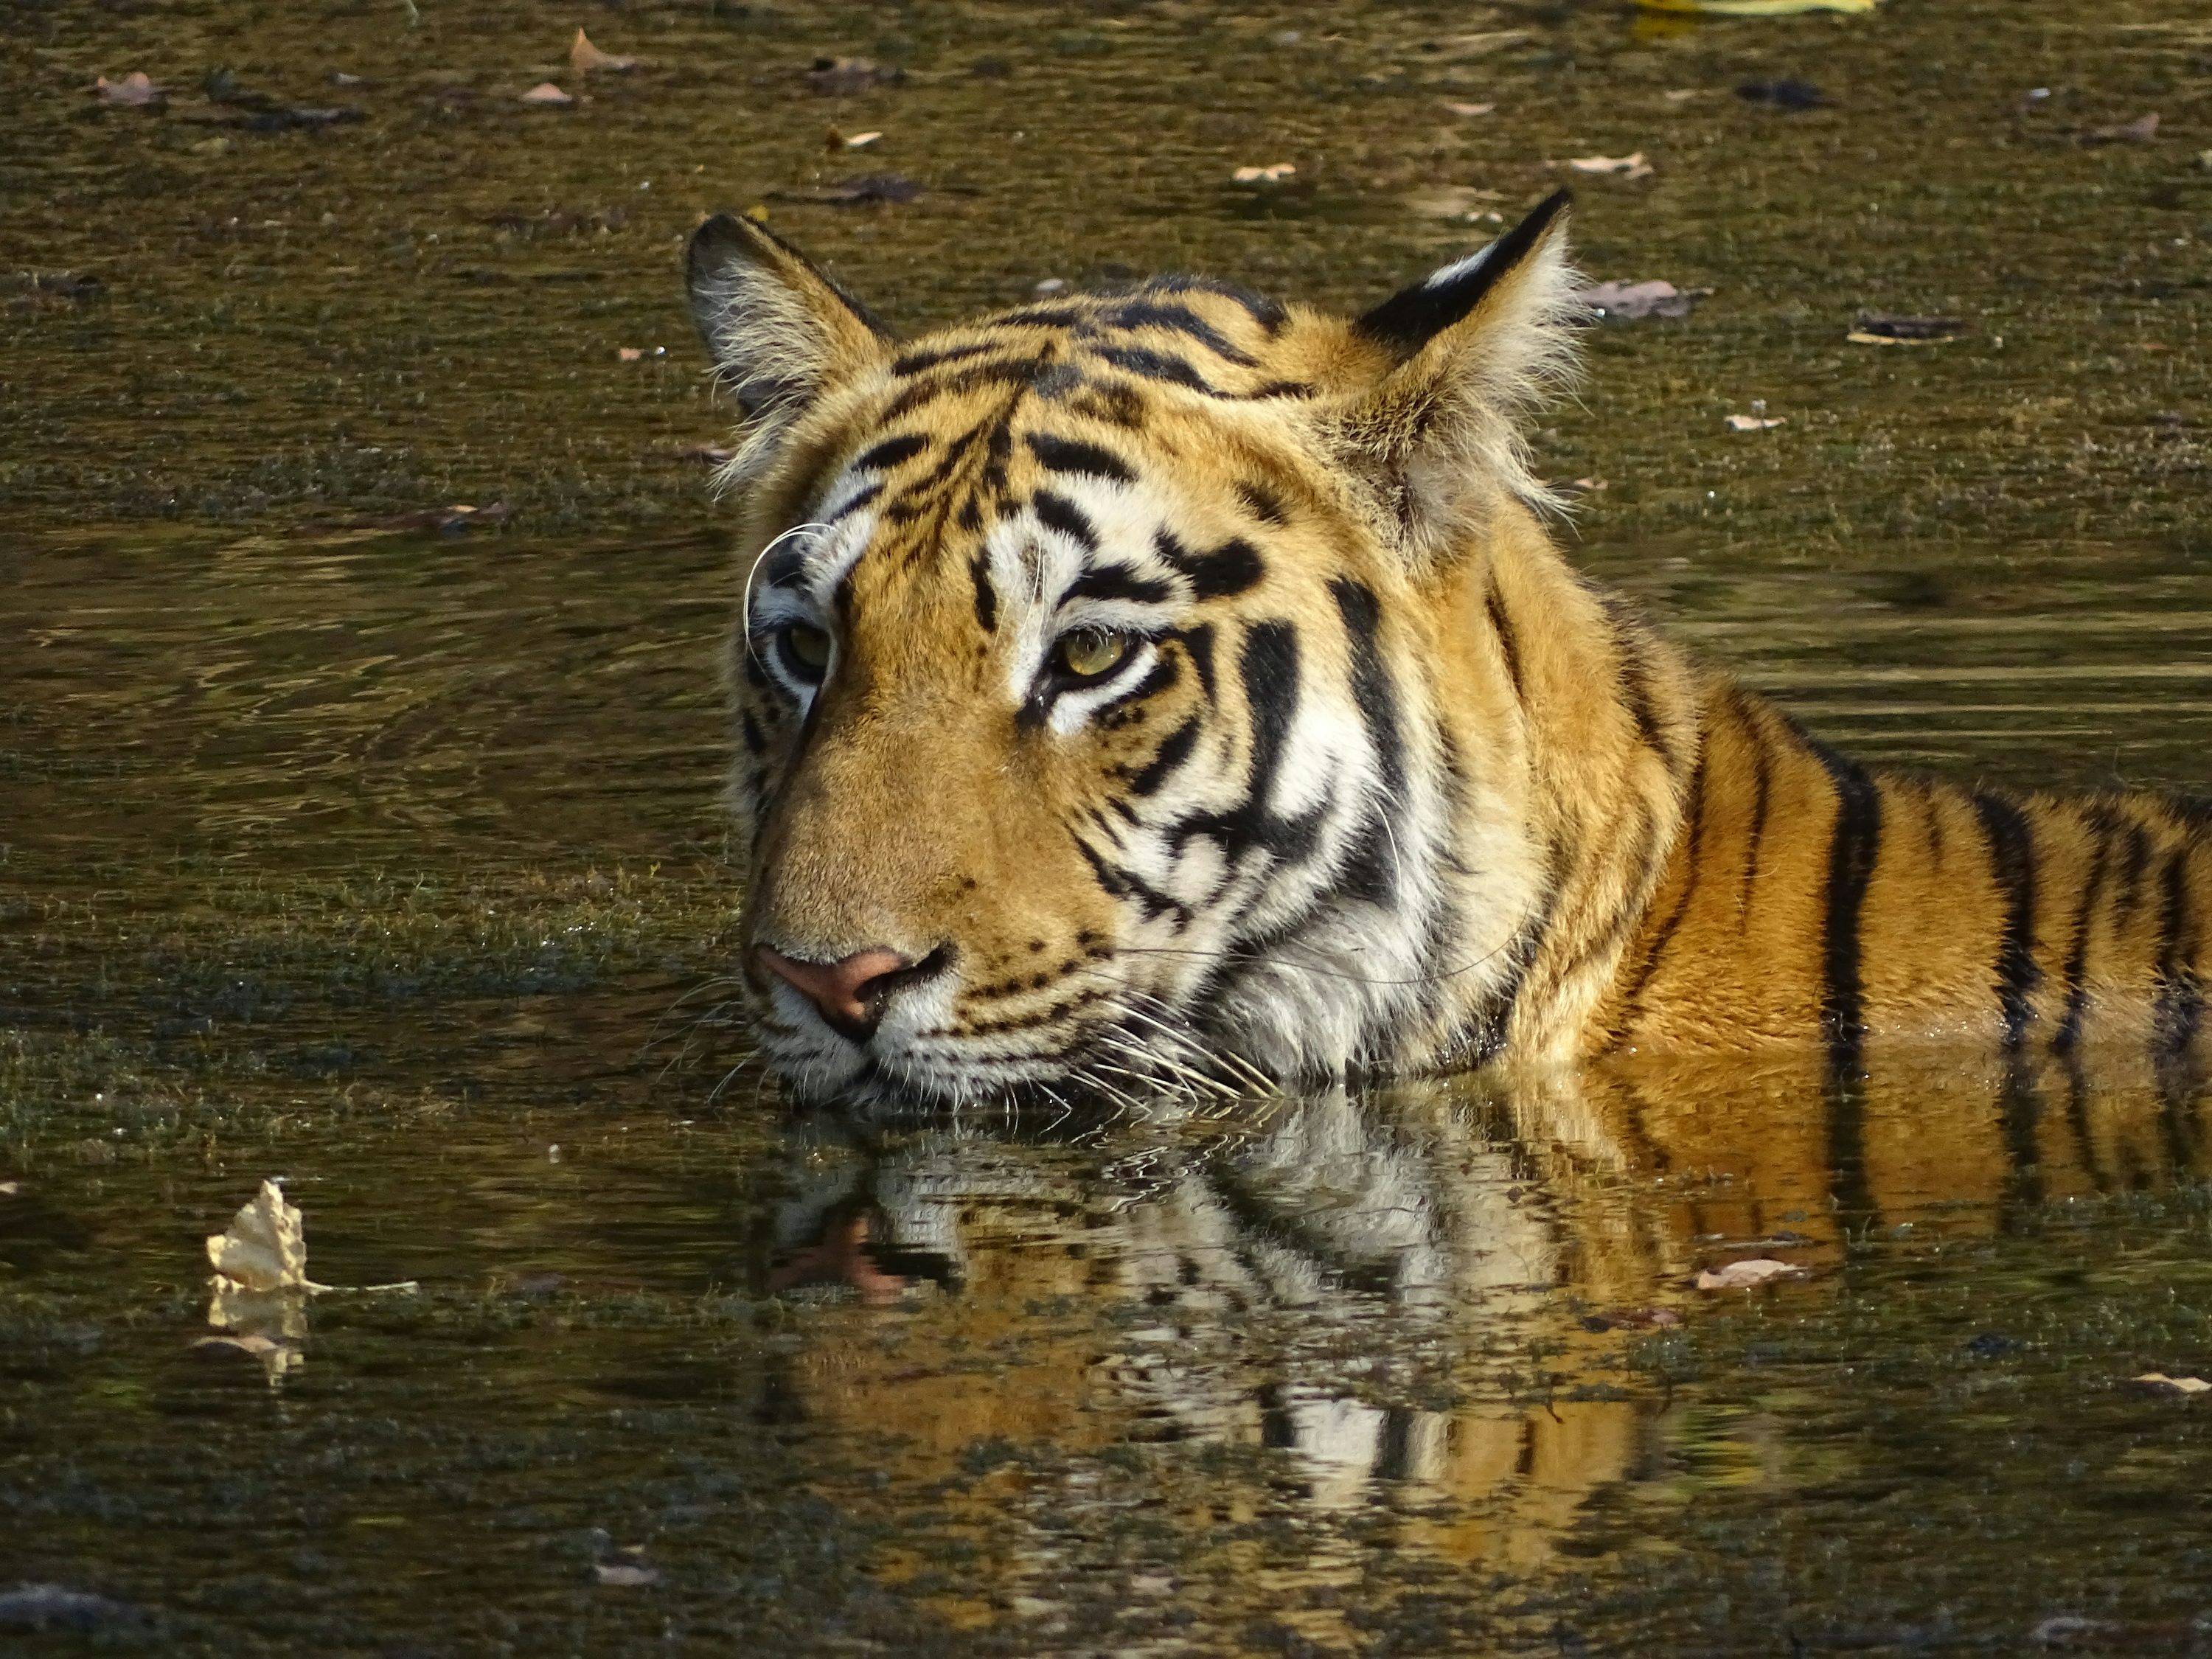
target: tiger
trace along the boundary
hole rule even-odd
[[[1349,318],[1188,276],[1046,297],[904,341],[764,222],[718,215],[696,228],[686,254],[690,307],[739,422],[721,485],[737,494],[744,598],[732,636],[733,847],[744,852],[739,966],[763,1060],[799,1098],[928,1106],[1167,1093],[1220,1100],[1305,1084],[1498,1067],[1538,1071],[1604,1056],[1810,1049],[1843,1087],[1885,1046],[1953,1042],[2050,1057],[2121,1042],[2194,1075],[2212,939],[2212,854],[2203,805],[2154,793],[2027,793],[1861,765],[1660,632],[1563,551],[1525,426],[1574,373],[1582,307],[1561,192],[1492,242]]]

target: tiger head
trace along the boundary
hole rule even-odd
[[[1563,364],[1573,290],[1556,197],[1501,240],[1349,320],[1202,280],[1159,279],[1114,294],[1056,296],[902,343],[784,240],[755,222],[717,216],[695,234],[688,260],[692,310],[744,423],[726,481],[743,487],[744,600],[734,641],[735,810],[749,857],[743,964],[766,1058],[801,1094],[941,1103],[1079,1088],[1109,1096],[1166,1085],[1220,1096],[1255,1081],[1391,1066],[1479,1037],[1485,1009],[1524,967],[1513,945],[1548,895],[1507,649],[1465,624],[1496,597],[1491,567],[1511,548],[1546,545],[1514,416]]]

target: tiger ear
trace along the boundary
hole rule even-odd
[[[1329,418],[1329,435],[1357,471],[1367,476],[1395,513],[1410,556],[1419,562],[1442,559],[1458,548],[1501,491],[1536,504],[1549,501],[1546,489],[1531,471],[1518,418],[1568,376],[1573,364],[1572,323],[1579,313],[1579,278],[1568,261],[1565,232],[1568,192],[1551,196],[1501,239],[1383,301],[1351,325],[1355,339],[1383,356],[1380,377],[1348,398]]]
[[[882,358],[889,335],[861,307],[797,249],[755,221],[718,214],[697,228],[688,246],[686,271],[691,314],[713,360],[717,380],[738,407],[742,422],[739,453],[726,475],[740,481],[757,472],[771,459],[781,437],[798,415],[825,386]]]

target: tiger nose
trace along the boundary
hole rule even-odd
[[[856,1042],[866,1042],[878,1025],[884,1004],[891,990],[935,973],[939,951],[920,963],[889,948],[870,947],[827,963],[795,959],[763,945],[754,947],[755,960],[809,998],[831,1027]]]

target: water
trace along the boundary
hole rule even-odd
[[[5,82],[22,114],[3,266],[95,271],[106,297],[0,311],[15,384],[0,418],[0,1584],[52,1583],[115,1599],[92,1639],[157,1651],[1723,1652],[2206,1646],[2210,1419],[2127,1378],[2212,1372],[2211,1143],[2200,1095],[2118,1061],[2007,1072],[1973,1054],[1880,1058],[1863,1091],[1832,1098],[1809,1056],[1726,1067],[1632,1061],[1541,1089],[1463,1079],[1176,1117],[858,1124],[786,1111],[720,1004],[736,896],[714,802],[724,751],[715,655],[736,583],[680,445],[714,435],[687,365],[612,353],[681,338],[672,243],[742,141],[752,182],[846,176],[819,129],[884,127],[883,167],[956,185],[913,210],[777,210],[907,318],[933,316],[1114,262],[1204,264],[1332,299],[1384,286],[1473,235],[1398,205],[1434,173],[1523,196],[1553,155],[1656,149],[1655,187],[1585,198],[1594,265],[1723,288],[1689,324],[1607,331],[1585,399],[1546,422],[1547,471],[1603,477],[1576,531],[1583,562],[1857,753],[2022,783],[2202,785],[2212,592],[2190,480],[2203,460],[2203,269],[2183,258],[2212,200],[2181,161],[2207,70],[2170,13],[1920,15],[1653,35],[1609,9],[1212,16],[1173,8],[963,15],[637,6],[590,24],[603,46],[656,60],[569,117],[507,106],[561,52],[536,15],[233,21],[224,13],[32,17]],[[313,1279],[421,1288],[211,1310],[201,1242],[274,1174],[305,1212]],[[293,99],[362,101],[360,126],[267,137],[193,121],[198,71],[222,63]],[[1856,302],[1972,310],[1979,343],[1870,355],[1838,339]],[[1813,64],[1843,106],[1798,119],[1738,106],[1734,80]],[[817,100],[799,76],[817,49],[907,63],[904,88]],[[167,113],[90,112],[76,80],[143,64],[181,88]],[[508,528],[442,537],[365,526],[456,500],[513,505]],[[2049,125],[2132,116],[2148,100],[2182,140],[2086,149]],[[496,214],[615,199],[641,205],[611,229],[515,232]],[[1758,1292],[1698,1292],[1698,1269],[1755,1255],[1803,1270]],[[1215,181],[1237,162],[1297,160],[1297,190],[1261,198]],[[1750,396],[1790,400],[1771,446],[1714,432]],[[1487,125],[1437,113],[1439,96],[1497,96]],[[1974,105],[1940,72],[1972,55],[1992,90]],[[2058,84],[2060,111],[2017,112],[2016,86]],[[214,1314],[260,1349],[199,1345]]]

